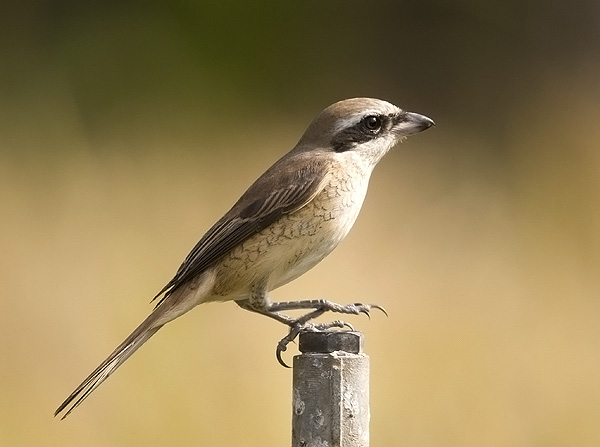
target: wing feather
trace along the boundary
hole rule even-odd
[[[327,176],[327,165],[317,159],[301,161],[284,158],[274,165],[253,184],[224,217],[219,220],[200,240],[188,255],[173,278],[154,298],[155,299],[163,295],[157,306],[161,304],[172,292],[209,267],[243,241],[267,227],[285,214],[293,212],[305,206],[323,189]],[[299,170],[291,168],[304,165],[303,169]]]

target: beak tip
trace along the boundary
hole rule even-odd
[[[435,121],[430,118],[426,116],[418,114],[414,114],[416,119],[415,120],[423,129],[424,130],[435,126]]]

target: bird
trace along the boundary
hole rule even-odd
[[[324,109],[310,124],[296,145],[269,168],[253,183],[225,215],[210,228],[193,248],[171,279],[153,299],[159,301],[149,315],[64,401],[53,414],[64,419],[138,349],[163,326],[202,303],[233,301],[244,309],[270,317],[288,326],[290,331],[277,345],[277,360],[285,366],[280,354],[303,329],[321,330],[332,327],[352,326],[340,320],[328,323],[316,324],[310,321],[328,311],[343,314],[368,314],[373,308],[385,311],[380,305],[358,303],[343,305],[323,299],[276,302],[270,299],[269,292],[299,277],[323,260],[347,235],[359,214],[373,169],[390,149],[408,136],[425,130],[434,125],[434,121],[424,115],[405,111],[386,101],[372,98],[352,98],[337,102]],[[296,318],[286,315],[285,311],[303,309],[308,313]]]

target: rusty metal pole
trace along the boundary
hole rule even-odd
[[[294,357],[293,370],[293,406],[292,429],[292,447],[369,447],[369,357],[362,352],[363,342],[363,334],[357,331],[329,331],[304,332],[299,335],[299,347],[301,354]]]

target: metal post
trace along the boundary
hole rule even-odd
[[[307,332],[299,334],[299,348],[302,354],[294,357],[293,368],[293,406],[292,429],[292,447],[369,447],[369,357],[362,352],[363,342],[363,334],[359,332],[343,331],[325,331]]]

